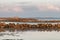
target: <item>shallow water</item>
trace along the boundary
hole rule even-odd
[[[28,31],[24,32],[4,32],[7,33],[11,33],[15,35],[11,36],[13,35],[8,35],[0,36],[0,39],[17,39],[30,40],[60,40],[60,32],[53,31],[51,32],[44,32],[32,31]]]

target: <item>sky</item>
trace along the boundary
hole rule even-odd
[[[60,7],[59,3],[60,5],[60,0],[0,0],[0,17],[16,17],[14,16],[21,17],[60,17]]]

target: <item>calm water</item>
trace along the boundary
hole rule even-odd
[[[15,33],[12,32],[15,36],[10,35],[0,36],[0,39],[17,39],[30,40],[60,40],[60,32],[54,32],[56,31],[48,32],[44,32],[32,31],[28,31],[26,32],[13,32]],[[4,32],[7,33],[11,33],[9,32]],[[19,36],[18,37],[18,35],[19,35]]]

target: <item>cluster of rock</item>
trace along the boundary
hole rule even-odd
[[[44,20],[33,18],[25,18],[13,17],[9,17],[7,18],[0,18],[0,22],[60,22],[60,20]]]
[[[29,30],[34,31],[54,31],[52,30],[56,31],[60,31],[60,24],[20,24],[16,23],[18,24],[11,23],[7,24],[3,23],[0,23],[0,32],[11,31],[31,31]]]

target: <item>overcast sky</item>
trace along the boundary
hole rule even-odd
[[[55,17],[60,17],[60,7],[59,3],[60,5],[60,0],[0,0],[0,17],[9,17],[13,16],[14,18],[14,16],[23,17],[44,17],[48,16]]]
[[[20,2],[32,2],[39,3],[37,2],[42,3],[54,3],[52,4],[57,3],[55,4],[60,3],[60,0],[0,0],[0,3],[11,3],[15,2],[13,3]]]

